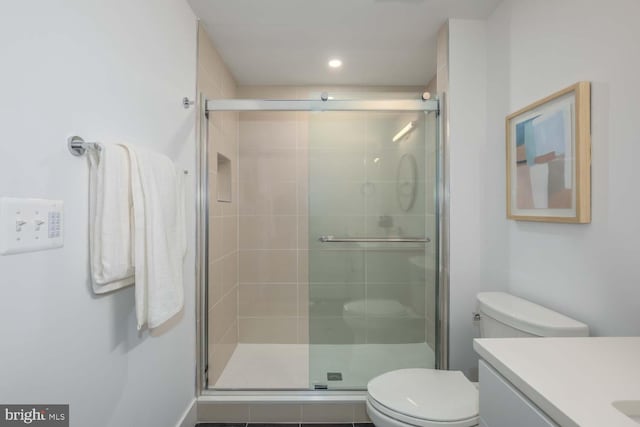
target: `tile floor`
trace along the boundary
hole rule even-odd
[[[337,423],[333,424],[327,423],[324,424],[320,423],[301,423],[303,424],[295,423],[267,423],[269,424],[261,423],[200,423],[195,425],[198,427],[296,427],[294,426],[303,427],[374,427],[374,424],[370,423]]]

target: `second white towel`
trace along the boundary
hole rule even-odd
[[[183,276],[183,259],[186,252],[186,240],[183,181],[171,160],[164,155],[143,149],[134,149],[128,145],[124,145],[128,152],[131,171],[131,190],[133,205],[135,276],[135,294],[138,329],[145,327],[156,328],[179,312],[184,305]]]

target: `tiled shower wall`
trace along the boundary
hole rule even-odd
[[[239,139],[240,170],[239,175],[239,294],[238,305],[239,341],[246,343],[308,343],[307,226],[307,171],[306,112],[242,112],[240,116]],[[277,98],[295,99],[296,91],[280,88],[239,88],[239,97],[260,99]]]
[[[238,196],[237,188],[238,174],[238,113],[224,112],[210,113],[208,124],[209,202],[209,223],[208,298],[208,329],[209,385],[214,384],[229,360],[238,342],[237,310],[238,290]],[[198,93],[203,93],[208,99],[235,98],[236,85],[232,76],[220,58],[204,29],[200,26],[198,34]],[[229,160],[231,189],[230,201],[218,201],[220,188],[226,178],[218,177],[218,154]]]

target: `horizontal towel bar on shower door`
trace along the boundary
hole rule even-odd
[[[340,238],[329,235],[327,236],[321,236],[319,239],[320,242],[327,243],[336,243],[340,242],[353,243],[358,243],[362,242],[367,243],[385,242],[396,243],[426,243],[430,242],[430,239],[426,237],[373,237],[351,238]]]

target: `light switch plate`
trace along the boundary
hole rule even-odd
[[[63,237],[64,223],[63,202],[55,200],[7,198],[3,196],[0,200],[0,255],[5,255],[50,249],[62,247],[64,242]]]

